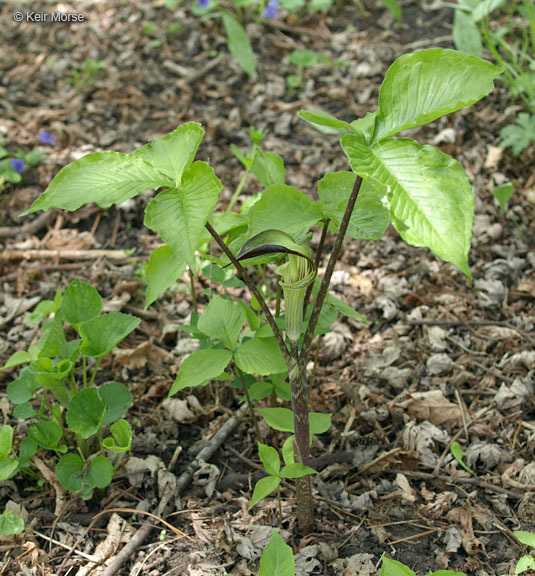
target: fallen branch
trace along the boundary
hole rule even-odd
[[[175,495],[179,495],[187,486],[191,481],[195,472],[201,465],[202,461],[207,462],[237,427],[248,409],[245,403],[235,415],[230,418],[213,436],[177,480]],[[132,538],[116,556],[110,565],[103,571],[101,576],[114,576],[126,561],[131,558],[137,548],[141,545],[151,532],[153,525],[150,521],[146,521]]]
[[[0,227],[0,238],[7,238],[25,234],[34,234],[47,226],[56,216],[56,212],[50,211],[40,215],[32,221],[21,226],[12,226]]]
[[[105,250],[101,249],[89,250],[54,250],[38,249],[18,250],[8,249],[3,251],[0,257],[0,262],[43,259],[72,260],[74,261],[98,259],[103,258],[116,261],[125,261],[137,258],[129,256],[122,250]]]

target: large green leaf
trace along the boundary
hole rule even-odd
[[[162,238],[172,249],[175,253],[181,255],[191,269],[195,271],[195,252],[204,232],[204,226],[216,205],[219,193],[222,187],[221,183],[209,165],[203,162],[196,162],[183,173],[180,187],[169,189],[159,193],[149,204],[146,209],[144,222],[146,226],[159,233]]]
[[[217,296],[212,299],[202,315],[199,319],[197,326],[199,330],[214,340],[219,340],[228,348],[232,350],[236,347],[239,335],[245,323],[245,314],[242,308],[234,304],[229,300]]]
[[[89,357],[102,357],[107,354],[139,325],[141,320],[135,317],[121,313],[111,313],[95,317],[80,325],[79,333],[82,339],[80,350],[83,355]]]
[[[453,112],[478,101],[492,91],[494,79],[501,73],[500,69],[477,57],[462,52],[433,48],[403,55],[394,62],[388,70],[380,90],[376,130],[374,140],[377,141],[403,130],[430,122],[443,115]]]
[[[67,411],[66,420],[67,424],[71,430],[85,439],[87,439],[98,431],[102,425],[106,409],[106,405],[101,399],[96,388],[87,388],[76,393],[71,400]]]
[[[147,144],[141,148],[133,152],[132,156],[143,158],[156,169],[173,181],[175,186],[180,186],[183,173],[188,166],[193,162],[196,152],[204,136],[204,131],[199,123],[190,122],[179,126],[172,132]]]
[[[23,215],[29,214],[41,210],[47,210],[54,207],[73,211],[85,204],[93,202],[104,208],[124,201],[148,189],[155,189],[159,187],[172,185],[172,181],[146,161],[141,156],[129,155],[111,151],[106,151],[87,155],[64,167],[56,176],[45,191]]]
[[[239,346],[234,355],[234,359],[238,367],[244,372],[251,374],[265,375],[276,374],[287,371],[286,363],[275,338],[262,338],[254,337]]]
[[[147,284],[147,289],[145,307],[146,309],[181,276],[186,269],[186,264],[182,257],[176,254],[168,245],[154,249],[150,256],[145,272],[145,276]]]
[[[194,352],[183,361],[181,365],[177,376],[169,392],[169,396],[173,395],[184,388],[202,386],[208,383],[208,381],[221,375],[233,357],[231,351],[220,349],[209,349]]]
[[[390,221],[390,213],[388,207],[383,199],[386,195],[386,191],[366,177],[361,186],[353,212],[347,230],[347,235],[352,238],[372,240],[378,239],[383,236]],[[332,172],[327,174],[318,182],[318,191],[322,210],[325,216],[331,219],[334,225],[338,228],[344,214],[356,177],[353,172]]]
[[[250,228],[248,233],[252,236],[269,229],[276,229],[283,230],[291,236],[297,243],[301,243],[307,234],[310,227],[318,222],[322,216],[319,206],[311,199],[301,192],[289,186],[279,184],[268,187],[263,193],[261,197],[250,209],[248,215]]]
[[[357,137],[347,136],[342,139],[342,146],[349,159],[352,169],[359,175],[372,177],[387,187],[393,225],[405,241],[415,246],[427,246],[439,257],[452,263],[470,278],[467,258],[471,239],[474,203],[474,199],[470,183],[460,164],[449,156],[430,146],[421,146],[411,139],[393,138],[377,143],[370,148],[364,146]]]
[[[51,420],[47,421],[43,421],[32,424],[28,429],[28,437],[38,445],[51,450],[57,449],[60,442],[63,436],[63,431],[61,426],[57,423]]]
[[[266,547],[263,553],[260,561],[259,576],[294,576],[295,572],[295,566],[291,547],[286,544],[277,531],[273,529],[271,539],[269,543]]]
[[[102,298],[96,289],[90,284],[81,281],[75,278],[69,285],[65,291],[59,310],[62,320],[76,327],[79,324],[99,315],[102,309]]]
[[[225,13],[222,16],[227,38],[227,44],[230,52],[240,66],[248,75],[252,79],[256,70],[256,57],[253,51],[247,34],[241,25],[232,17]]]

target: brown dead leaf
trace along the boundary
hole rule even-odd
[[[491,170],[496,170],[503,155],[504,150],[505,149],[493,146],[489,146],[487,152],[487,156],[485,160],[484,168]]]
[[[433,518],[439,518],[450,510],[452,504],[457,500],[457,495],[453,492],[447,491],[435,495],[434,499],[428,503],[419,507],[419,511],[423,516]]]
[[[421,420],[426,420],[436,425],[444,424],[444,422],[459,421],[461,417],[461,412],[458,406],[446,399],[440,390],[433,390],[428,392],[414,393],[410,395],[410,399],[400,404],[401,407],[406,408],[411,417]]]
[[[156,371],[168,357],[168,352],[148,341],[147,341],[132,349],[114,349],[113,354],[116,363],[122,366],[131,366],[137,368],[142,368],[146,366],[151,370]]]
[[[51,230],[44,240],[43,247],[52,250],[84,250],[101,247],[100,245],[91,233],[86,231],[79,232],[78,230],[69,228],[67,229]]]
[[[406,470],[410,470],[416,468],[418,464],[418,453],[414,451],[404,451],[400,448],[396,448],[388,452],[383,452],[371,462],[363,466],[359,470],[359,474],[363,474],[370,475],[380,473],[395,468],[401,468]]]
[[[472,511],[470,502],[467,501],[463,507],[457,507],[453,509],[448,513],[447,518],[456,523],[461,533],[462,545],[467,554],[473,556],[481,553],[485,553],[485,548],[483,544],[479,539],[475,537],[472,520]]]

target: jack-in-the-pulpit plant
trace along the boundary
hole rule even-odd
[[[223,275],[220,294],[210,302],[201,316],[192,320],[191,333],[210,343],[183,361],[170,393],[214,379],[241,381],[242,388],[252,390],[251,379],[255,385],[282,391],[284,379],[289,378],[293,413],[278,405],[257,409],[272,427],[295,434],[292,451],[297,464],[309,465],[310,433],[323,433],[331,418],[323,413],[310,418],[307,365],[314,336],[328,330],[339,311],[356,314],[350,307],[334,300],[327,289],[345,238],[380,240],[390,222],[408,244],[427,247],[470,277],[468,262],[475,199],[468,179],[460,163],[432,146],[422,146],[411,138],[394,136],[472,104],[489,93],[500,70],[482,59],[455,51],[434,48],[400,56],[388,70],[380,90],[378,111],[349,123],[318,112],[301,112],[299,116],[320,129],[338,132],[352,171],[329,172],[318,183],[319,202],[285,183],[285,169],[280,157],[257,150],[255,174],[265,189],[257,198],[244,200],[240,212],[215,212],[222,186],[209,164],[193,160],[204,133],[199,124],[191,122],[129,154],[108,151],[87,155],[63,168],[27,213],[54,207],[73,211],[91,201],[104,208],[122,202],[148,189],[158,191],[145,210],[145,224],[160,235],[166,245],[153,251],[147,267],[147,303],[151,303],[182,275],[187,266],[195,274],[209,256],[206,247],[213,238],[221,250],[220,264],[232,263],[251,291],[251,303],[239,300],[234,304],[223,292],[233,279]],[[285,298],[285,318],[269,309],[276,295],[265,297],[241,263],[252,256],[251,263],[260,263],[259,276],[266,278],[266,264],[275,252],[288,260],[277,268]],[[311,475],[298,478],[297,507],[300,531],[305,532],[314,529]],[[321,280],[314,278],[329,231],[337,236]],[[322,226],[320,245],[314,258],[306,243],[314,226]],[[263,312],[263,321],[255,311]]]

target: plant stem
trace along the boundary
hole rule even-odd
[[[257,300],[266,319],[272,330],[287,365],[290,369],[294,362],[290,354],[277,324],[262,295],[251,278],[245,270],[239,261],[237,261],[232,253],[221,237],[208,221],[205,226],[216,242],[231,261],[251,292]]]
[[[190,288],[193,306],[195,313],[198,313],[197,297],[196,292],[194,281],[194,276],[193,272],[189,269],[190,284]]]
[[[310,458],[308,392],[306,373],[306,366],[297,361],[299,352],[298,343],[291,341],[291,354],[295,359],[295,363],[289,374],[291,388],[293,417],[294,421],[294,453],[295,461],[308,466]],[[296,479],[296,494],[297,512],[299,531],[304,535],[314,530],[314,512],[312,502],[312,493],[310,475]]]
[[[233,207],[240,195],[244,187],[250,172],[257,153],[258,146],[254,144],[254,149],[251,157],[251,161],[249,165],[246,169],[228,205],[226,210],[227,212],[231,211]]]
[[[299,358],[299,362],[305,367],[308,356],[323,303],[327,295],[330,281],[340,254],[347,229],[362,183],[362,178],[357,175],[344,215],[340,224],[334,247],[329,259],[320,287],[308,325],[305,334],[303,344]]]
[[[87,369],[86,358],[84,355],[82,358],[82,367],[83,385],[84,390],[87,386]]]
[[[306,365],[315,329],[323,303],[328,292],[330,280],[340,253],[351,215],[363,180],[357,176],[341,222],[335,244],[327,265],[305,334],[303,345],[299,353],[298,342],[290,342],[290,353],[295,362],[289,371],[292,399],[292,407],[294,418],[294,453],[296,461],[307,466],[310,459],[309,436],[309,389],[306,373]],[[296,480],[296,494],[298,523],[300,532],[305,534],[314,530],[314,515],[312,495],[311,479],[309,475]]]
[[[89,384],[89,387],[93,387],[96,375],[96,374],[100,366],[102,360],[102,356],[101,356],[99,357],[98,357],[96,362],[95,367],[92,373]]]
[[[260,430],[258,425],[258,421],[255,414],[252,402],[244,377],[243,373],[236,364],[235,369],[241,381],[242,386],[251,417],[255,430],[256,437],[257,441],[261,440]]]

